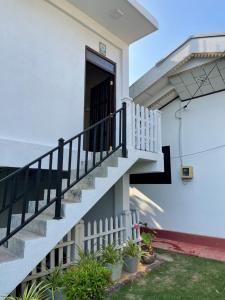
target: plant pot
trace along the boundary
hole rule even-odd
[[[105,266],[107,268],[111,271],[111,275],[110,277],[111,281],[118,281],[121,277],[122,270],[123,264],[120,262],[116,263],[118,264],[114,264],[106,263]]]
[[[139,258],[135,257],[127,256],[125,257],[124,258],[124,270],[129,273],[133,273],[137,272],[139,262]]]
[[[64,288],[57,288],[57,290],[53,291],[51,290],[53,289],[47,289],[46,293],[47,295],[47,299],[56,300],[65,300],[66,298],[65,294],[64,293]]]
[[[155,261],[156,257],[156,256],[155,254],[149,255],[151,254],[145,254],[147,255],[142,255],[141,258],[141,262],[144,264],[151,264]]]

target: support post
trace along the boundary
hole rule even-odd
[[[62,190],[62,182],[63,164],[63,155],[64,139],[62,138],[58,140],[58,152],[57,171],[57,178],[56,195],[57,199],[56,197],[55,211],[55,215],[54,219],[60,220],[61,218],[62,220],[61,213],[61,202],[62,194],[61,196]]]
[[[123,102],[122,105],[123,110],[122,125],[122,157],[126,158],[127,156],[127,128],[126,111],[126,102]]]

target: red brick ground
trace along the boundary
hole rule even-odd
[[[195,256],[207,258],[225,262],[225,253],[224,249],[223,249],[216,247],[207,246],[195,244],[188,242],[182,242],[174,240],[171,240],[163,238],[155,238],[153,244],[155,248],[158,248],[171,251],[185,254]]]

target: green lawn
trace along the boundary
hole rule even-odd
[[[130,300],[189,300],[218,300],[225,300],[225,263],[195,257],[191,257],[182,255],[163,252],[172,258],[174,262],[167,262],[151,273],[149,273],[144,277],[131,284],[126,285],[116,292],[112,294],[112,296],[107,299],[114,300],[121,300],[125,299]]]

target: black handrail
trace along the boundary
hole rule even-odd
[[[5,234],[0,236],[0,247],[14,235],[51,205],[56,202],[54,219],[61,219],[61,199],[66,192],[91,172],[118,149],[122,147],[122,156],[126,157],[127,153],[126,144],[126,103],[123,103],[120,109],[87,128],[85,130],[66,141],[61,138],[58,142],[58,146],[39,157],[28,164],[0,180],[0,186],[2,189],[2,200],[0,208],[0,220],[5,219],[5,226],[6,230]],[[43,181],[47,182],[47,196],[46,203],[41,207],[38,206],[41,198],[41,191],[43,188]],[[12,217],[18,207],[19,204],[21,210],[20,214],[21,218],[19,224],[12,224]],[[53,171],[56,173],[56,195],[51,197]],[[26,215],[30,201],[34,201],[35,205],[34,211],[26,219]],[[66,187],[62,187],[63,175],[66,171],[67,177],[67,182]],[[36,168],[35,178],[34,183],[30,178],[29,173]],[[34,191],[34,199],[29,199],[31,190]],[[84,159],[82,162],[82,155],[84,155]],[[43,170],[45,170],[45,174],[43,177]],[[22,192],[18,187],[19,185]]]

